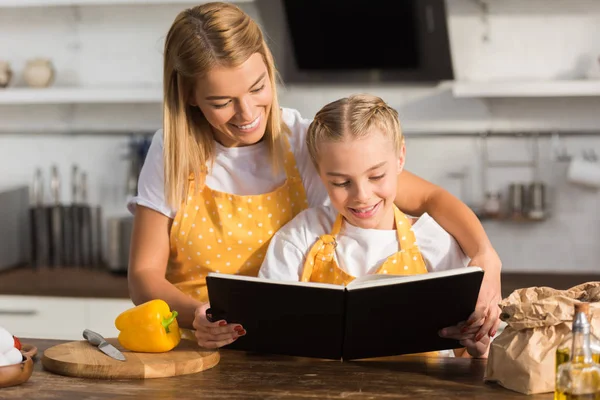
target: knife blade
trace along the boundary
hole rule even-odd
[[[115,347],[109,343],[99,334],[95,332],[88,329],[83,330],[83,336],[87,341],[93,345],[97,346],[100,351],[114,359],[121,361],[126,361],[126,359],[122,352],[121,352]]]

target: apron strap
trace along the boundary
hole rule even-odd
[[[394,214],[396,227],[397,237],[400,249],[398,250],[405,250],[414,246],[416,246],[416,238],[414,233],[411,228],[412,226],[410,221],[408,217],[403,213],[394,205]]]
[[[301,278],[299,281],[306,282],[310,281],[314,268],[317,257],[326,258],[322,261],[331,261],[334,256],[337,243],[335,237],[332,235],[326,234],[321,236],[320,236],[310,250],[306,257]]]

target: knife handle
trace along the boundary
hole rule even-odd
[[[99,345],[103,342],[105,342],[105,339],[99,334],[95,332],[88,329],[83,330],[83,337],[88,340],[91,344],[98,346]]]

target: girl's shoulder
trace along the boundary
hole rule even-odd
[[[314,243],[315,238],[329,233],[337,216],[337,212],[331,205],[314,207],[303,210],[277,232],[276,235],[279,238],[295,244],[300,248],[307,248]]]

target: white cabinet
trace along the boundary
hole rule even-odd
[[[114,326],[114,320],[121,312],[134,306],[130,299],[113,299],[31,296],[14,296],[2,295],[0,299],[0,325],[16,336],[50,339],[77,340],[82,338],[82,331],[87,328],[95,331],[106,337],[114,337],[119,333]]]
[[[82,299],[55,297],[19,296],[0,296],[0,325],[16,336],[55,339],[61,339],[72,338],[78,335],[85,329],[86,305]]]

